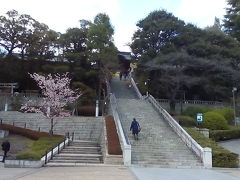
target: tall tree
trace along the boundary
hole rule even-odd
[[[223,33],[220,29],[219,23],[216,21],[215,27],[204,30],[196,27],[190,24],[186,24],[172,15],[164,11],[155,11],[147,16],[144,20],[139,21],[138,26],[138,31],[134,34],[133,41],[131,45],[132,50],[135,56],[138,60],[138,68],[137,75],[139,84],[147,79],[151,79],[148,84],[150,88],[149,91],[159,98],[169,98],[171,101],[171,108],[174,109],[174,102],[180,91],[186,91],[190,98],[198,97],[207,100],[223,100],[229,98],[229,90],[233,86],[238,85],[240,57],[240,43],[231,37]]]
[[[158,56],[151,61],[141,64],[140,68],[143,68],[146,76],[150,78],[149,86],[149,90],[153,95],[157,97],[168,98],[170,101],[170,107],[173,112],[175,109],[175,105],[177,96],[182,92],[187,92],[187,96],[192,98],[195,96],[205,100],[224,100],[227,96],[228,98],[231,94],[229,89],[239,83],[240,73],[234,70],[225,63],[223,62],[217,62],[213,59],[203,59],[188,55],[186,52],[179,52],[177,53],[170,53],[165,55],[163,54]],[[191,92],[191,95],[188,93]]]
[[[24,31],[25,30],[20,21],[21,20],[21,16],[19,14],[16,10],[11,10],[6,13],[6,16],[0,16],[0,44],[8,53],[8,55],[12,55],[12,53],[15,48],[19,48],[21,45],[20,39]]]
[[[15,10],[11,10],[6,13],[6,16],[0,16],[0,45],[7,50],[8,55],[12,55],[13,51],[15,50],[19,52],[20,51],[23,59],[26,54],[29,56],[39,57],[52,58],[54,53],[54,48],[55,44],[54,44],[58,37],[58,33],[54,31],[49,29],[47,25],[40,23],[34,19],[29,15],[24,14],[20,14]]]
[[[229,34],[240,41],[240,0],[227,0],[229,7],[226,8],[226,13],[224,21],[225,32]]]
[[[110,22],[110,20],[109,16],[103,13],[97,14],[94,20],[94,22],[90,25],[88,33],[88,44],[87,44],[89,52],[89,57],[90,61],[93,61],[97,63],[97,66],[99,70],[99,78],[98,95],[99,99],[101,97],[102,85],[105,81],[104,82],[105,77],[107,77],[109,73],[108,69],[112,63],[113,61],[117,62],[117,49],[114,44],[113,42],[113,38],[114,30]]]
[[[110,22],[110,20],[109,16],[103,13],[97,14],[94,20],[94,22],[90,25],[88,33],[88,48],[90,51],[91,56],[90,58],[95,61],[100,61],[101,59],[102,63],[108,64],[104,62],[106,62],[109,60],[114,60],[114,56],[115,58],[117,50],[113,42],[113,38],[114,30]]]
[[[87,53],[87,31],[89,31],[85,28],[70,28],[65,32],[67,33],[62,34],[60,38],[60,46],[62,47],[64,56],[70,63],[74,63],[80,65],[85,66],[87,59],[88,54]]]
[[[58,33],[50,29],[49,28],[46,24],[35,21],[34,25],[33,26],[34,28],[29,36],[28,43],[26,50],[27,55],[31,57],[35,57],[47,59],[50,59],[54,57],[55,50],[55,46],[59,35]]]
[[[155,57],[161,52],[159,51],[164,51],[164,49],[171,48],[175,48],[173,47],[172,46],[172,40],[181,34],[182,30],[185,25],[185,23],[174,16],[170,13],[167,12],[163,10],[158,10],[160,11],[155,11],[151,13],[145,18],[137,23],[138,29],[134,34],[132,41],[131,47],[132,51],[137,59],[146,60],[150,60]]]

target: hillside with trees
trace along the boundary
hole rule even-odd
[[[85,95],[89,99],[95,100],[97,98],[101,99],[104,91],[104,81],[110,70],[115,71],[118,65],[117,58],[117,49],[113,42],[114,29],[107,14],[101,13],[97,14],[92,22],[88,20],[83,19],[79,21],[79,28],[70,28],[64,33],[60,33],[50,29],[46,24],[38,22],[37,20],[26,14],[19,14],[16,10],[12,10],[0,17],[0,48],[1,52],[0,59],[0,83],[6,83],[17,82],[19,85],[18,91],[23,92],[27,90],[34,90],[38,89],[36,83],[29,77],[28,73],[37,73],[42,74],[70,72],[70,78],[72,79],[71,86],[75,88],[79,88],[83,90],[83,99]]]
[[[137,23],[138,29],[134,34],[131,45],[132,52],[138,61],[138,66],[136,74],[137,80],[143,93],[149,92],[157,98],[165,98],[170,99],[170,106],[172,111],[174,111],[176,99],[180,99],[183,93],[185,94],[187,99],[193,99],[221,101],[230,101],[233,86],[239,88],[240,75],[239,71],[240,55],[240,43],[234,38],[223,32],[217,18],[213,26],[201,29],[191,24],[187,24],[170,13],[164,10],[152,11],[148,16]]]

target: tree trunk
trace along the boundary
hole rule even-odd
[[[53,134],[53,118],[51,118],[50,131],[49,132],[52,136]]]

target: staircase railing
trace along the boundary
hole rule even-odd
[[[120,114],[117,112],[119,112],[117,104],[117,101],[115,95],[111,92],[111,88],[108,80],[106,80],[107,92],[110,101],[110,105],[114,119],[117,129],[120,140],[120,143],[123,154],[123,157],[124,165],[128,165],[127,166],[131,165],[131,147],[130,142],[125,131],[124,131],[122,123],[122,118]]]
[[[151,95],[149,93],[148,99],[151,104],[156,108],[163,117],[169,124],[173,129],[186,144],[189,148],[193,150],[197,156],[199,156],[202,161],[205,168],[211,168],[212,166],[212,149],[207,147],[206,148],[202,148],[184,129],[178,124],[166,110],[162,108],[155,98]]]
[[[45,154],[41,159],[41,161],[45,163],[43,164],[47,164],[48,161],[52,159],[54,155],[59,154],[62,149],[69,145],[72,140],[73,142],[73,135],[71,138],[68,133],[68,136],[64,137],[66,138],[54,148],[52,148],[48,153],[47,150]]]
[[[136,92],[139,99],[143,99],[143,97],[140,91],[137,86],[137,85],[132,77],[132,70],[129,75],[131,83],[131,84],[133,87],[135,91]]]
[[[121,150],[122,148],[123,153],[123,157],[124,165],[131,165],[131,146],[128,138],[125,132],[124,131],[121,120],[121,118],[118,112],[119,112],[118,109],[115,95],[114,94],[110,94],[110,101],[112,112],[114,117],[115,123],[117,127],[118,134],[120,138]]]

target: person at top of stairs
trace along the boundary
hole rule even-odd
[[[140,132],[141,128],[138,122],[134,117],[130,127],[130,132],[131,130],[135,140],[138,140],[138,133]]]

